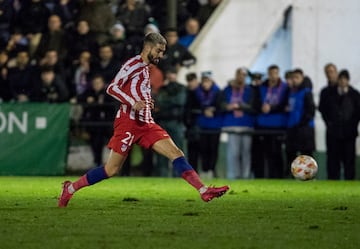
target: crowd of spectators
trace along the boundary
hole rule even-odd
[[[162,75],[153,80],[156,89],[163,84],[165,72],[171,67],[189,66],[195,62],[195,58],[187,50],[201,27],[221,0],[198,1],[186,0],[177,1],[177,27],[167,27],[166,1],[140,0],[81,0],[77,1],[65,0],[0,0],[0,100],[20,102],[33,101],[63,102],[70,101],[75,104],[77,99],[86,89],[91,88],[91,81],[94,76],[102,75],[106,84],[110,82],[123,62],[141,51],[143,35],[149,32],[162,32],[168,36],[169,48],[164,60],[159,68],[153,68],[154,76],[160,70]],[[53,84],[46,84],[45,90],[43,85],[45,71],[53,70]]]
[[[226,177],[230,179],[267,178],[284,178],[291,177],[291,164],[297,155],[302,154],[313,156],[316,150],[315,137],[315,111],[318,109],[326,125],[326,169],[328,179],[337,180],[342,178],[350,180],[356,179],[356,139],[358,135],[358,126],[360,118],[360,93],[350,83],[350,73],[346,70],[338,71],[336,65],[330,63],[325,65],[324,72],[328,82],[320,92],[318,107],[314,101],[311,79],[299,68],[286,72],[283,78],[279,73],[279,67],[275,65],[269,65],[267,75],[251,72],[245,68],[237,68],[234,77],[223,89],[219,88],[211,72],[202,72],[200,81],[195,73],[187,74],[187,99],[185,103],[184,123],[186,127],[187,148],[191,164],[206,177],[216,176],[216,166],[219,147],[219,134],[224,133],[228,134],[225,152],[226,160]]]

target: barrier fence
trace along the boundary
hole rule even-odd
[[[27,104],[11,103],[0,103],[0,175],[63,175],[65,172],[67,149],[68,139],[70,104],[25,103]]]

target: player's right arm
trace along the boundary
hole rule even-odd
[[[123,90],[126,84],[128,84],[131,79],[130,75],[131,73],[131,68],[126,65],[124,65],[116,75],[107,89],[107,93],[122,103],[126,104],[130,106],[134,106],[136,102],[134,98]]]
[[[131,92],[130,88],[133,86],[128,86],[128,84],[131,84],[132,79],[134,75],[138,72],[140,68],[138,63],[136,63],[135,57],[133,60],[129,60],[127,63],[122,66],[120,70],[116,75],[108,87],[106,91],[109,95],[118,100],[122,103],[127,105],[133,107],[137,101],[134,98],[131,93]]]

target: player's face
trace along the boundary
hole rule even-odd
[[[148,57],[149,62],[155,65],[157,65],[159,62],[161,58],[162,60],[165,50],[165,45],[161,44],[155,44],[157,45],[153,46],[149,52],[147,57]]]

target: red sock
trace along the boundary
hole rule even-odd
[[[198,190],[205,185],[201,182],[199,175],[198,175],[195,170],[188,170],[182,173],[182,178],[184,179],[190,184]]]
[[[72,184],[75,191],[76,191],[86,186],[90,186],[89,185],[87,178],[87,175],[86,174],[82,176],[76,181]]]

